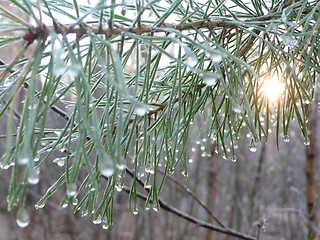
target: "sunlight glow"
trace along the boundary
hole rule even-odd
[[[278,77],[276,75],[269,78],[265,78],[264,81],[262,91],[263,91],[263,95],[267,98],[269,102],[274,103],[276,103],[283,93],[284,91],[284,84],[282,84]]]

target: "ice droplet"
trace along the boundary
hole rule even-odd
[[[221,52],[219,50],[213,49],[209,51],[209,56],[213,63],[218,63],[222,61],[223,60],[223,56]]]
[[[203,75],[203,82],[208,86],[214,86],[217,82],[218,78],[219,78],[217,74],[215,73],[211,74],[213,73],[207,73]]]
[[[17,220],[16,221],[19,227],[24,228],[28,226],[30,222],[30,217],[28,213],[24,208],[22,211],[18,211],[17,218]]]
[[[136,115],[141,116],[145,115],[148,111],[149,110],[145,107],[136,107],[135,111]]]
[[[287,33],[280,36],[280,37],[284,45],[289,47],[290,48],[294,48],[298,43],[299,42],[298,39],[294,36],[290,34]]]
[[[67,183],[66,188],[66,193],[68,197],[72,197],[76,195],[77,191],[77,185],[74,183]]]
[[[102,228],[106,230],[109,229],[109,225],[107,224],[103,224]]]
[[[196,66],[198,62],[198,61],[195,55],[187,55],[185,63],[187,66],[192,68]]]
[[[153,206],[153,210],[156,212],[159,212],[160,208],[159,210],[159,205],[158,204],[154,204]]]

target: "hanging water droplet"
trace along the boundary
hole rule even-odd
[[[287,143],[288,142],[290,142],[290,139],[289,134],[288,136],[287,134],[283,136],[283,141]]]
[[[82,72],[82,68],[81,64],[77,63],[79,64],[72,64],[72,65],[68,67],[68,72],[71,78],[76,78],[79,74],[80,76],[81,70]]]
[[[290,48],[294,48],[298,43],[299,42],[297,38],[291,34],[286,33],[286,34],[281,35],[280,37],[284,45]]]
[[[93,220],[93,224],[100,224],[102,221],[101,215],[99,215],[96,217],[97,218]]]
[[[84,217],[88,215],[88,209],[86,209],[82,211],[81,216]]]
[[[189,163],[192,163],[193,161],[192,157],[191,159],[190,157],[188,160]]]
[[[11,77],[7,77],[9,78],[6,78],[3,84],[3,87],[8,87],[12,85],[15,79]]]
[[[181,173],[184,177],[188,177],[188,172],[185,170],[184,169]]]
[[[187,66],[192,68],[196,66],[198,62],[196,55],[195,55],[191,54],[193,55],[187,55],[186,60],[185,62]]]
[[[145,115],[148,111],[149,110],[145,107],[136,107],[135,111],[136,115],[141,116]]]
[[[24,228],[28,226],[30,222],[30,217],[28,213],[25,209],[20,210],[22,211],[18,211],[17,218],[17,220],[16,221],[19,227]]]
[[[124,163],[117,163],[116,165],[117,169],[121,171],[125,169],[126,169],[126,164]]]
[[[53,163],[56,163],[58,166],[63,167],[65,165],[66,157],[61,157],[63,158],[57,158],[53,160]]]
[[[77,191],[77,185],[74,183],[67,183],[66,186],[66,193],[68,197],[74,197],[76,195]]]
[[[106,223],[102,225],[102,228],[106,230],[109,229],[109,224]]]
[[[252,152],[256,152],[257,150],[257,149],[253,141],[252,140],[249,146],[249,150]]]
[[[20,165],[24,165],[28,164],[31,160],[29,157],[25,156],[21,156],[18,160],[18,164]]]
[[[304,140],[304,144],[305,146],[309,146],[310,144],[310,139],[307,137],[305,137]]]
[[[213,63],[218,63],[222,61],[223,59],[223,55],[220,51],[215,49],[212,49],[208,51],[209,55],[209,56]]]
[[[210,87],[210,86],[214,86],[217,82],[219,77],[216,73],[205,73],[203,76],[203,81],[206,85]]]
[[[35,205],[35,208],[38,209],[44,208],[45,204],[45,202],[41,202],[43,203],[39,203]]]
[[[61,207],[61,208],[65,208],[68,207],[68,202],[66,202],[62,204]]]
[[[103,176],[108,177],[112,176],[114,174],[115,170],[115,165],[111,159],[106,159],[105,161],[101,161],[100,164],[100,171]]]
[[[79,200],[77,199],[79,198],[75,197],[72,199],[72,205],[76,206],[77,205],[78,205]]]
[[[231,159],[232,162],[236,162],[237,160],[236,156],[232,156]]]
[[[34,185],[38,184],[40,179],[39,172],[39,170],[34,168],[30,168],[32,169],[29,169],[29,171],[28,175],[27,180],[29,184]]]
[[[153,205],[153,209],[155,212],[159,212],[160,208],[159,210],[159,204],[155,204]]]
[[[136,215],[138,214],[138,208],[136,206],[132,211],[133,214]]]
[[[121,184],[116,184],[115,187],[117,191],[117,192],[121,192],[123,188],[123,185]]]

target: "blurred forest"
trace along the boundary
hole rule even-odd
[[[249,147],[250,139],[245,136],[240,140],[236,153],[237,161],[225,160],[222,155],[216,153],[216,145],[212,139],[208,139],[204,127],[208,124],[205,112],[196,118],[190,133],[190,141],[187,152],[189,161],[187,178],[181,174],[182,168],[166,179],[165,185],[161,198],[164,202],[194,217],[219,225],[198,202],[201,201],[216,218],[225,226],[255,236],[259,232],[260,239],[267,240],[307,240],[316,238],[308,238],[308,231],[313,228],[313,234],[320,236],[316,218],[320,208],[316,194],[319,190],[319,185],[315,186],[319,179],[319,170],[316,166],[319,162],[319,156],[317,151],[319,147],[318,136],[318,106],[308,106],[316,108],[309,122],[311,144],[306,147],[298,125],[294,121],[289,131],[289,139],[280,140],[278,151],[274,137],[269,138],[267,143]],[[151,239],[182,240],[202,239],[209,240],[236,240],[237,238],[202,228],[161,208],[159,212],[151,210],[145,210],[144,201],[139,201],[139,214],[130,213],[128,202],[128,195],[125,191],[117,192],[115,196],[115,225],[111,228],[106,230],[99,224],[95,224],[81,211],[73,214],[73,206],[60,207],[60,201],[66,192],[60,190],[47,201],[44,208],[36,209],[35,204],[48,188],[62,173],[61,167],[52,161],[57,158],[65,156],[64,152],[57,150],[41,167],[41,180],[38,185],[31,186],[26,205],[31,216],[30,225],[24,229],[19,228],[16,223],[16,211],[7,212],[7,203],[6,199],[11,171],[1,171],[0,178],[0,240],[82,240],[93,239],[97,240],[108,239],[133,240]],[[0,59],[7,63],[11,61],[18,49],[23,45],[16,44],[0,48]],[[65,123],[63,119],[51,110],[49,117],[51,128],[63,128]],[[2,117],[0,123],[0,154],[4,153],[6,128],[6,118]],[[1,1],[0,4],[10,8],[9,1]],[[57,103],[59,107],[68,112],[67,108],[61,103]],[[145,193],[144,188],[140,187],[140,192]],[[16,112],[21,114],[21,109],[17,108]],[[20,101],[24,93],[20,92]],[[8,20],[0,17],[0,21]]]

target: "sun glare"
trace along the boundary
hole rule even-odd
[[[269,102],[276,103],[283,93],[284,91],[284,85],[282,84],[277,76],[272,76],[272,77],[264,79],[264,82],[262,90],[263,90],[263,95],[267,98]]]

